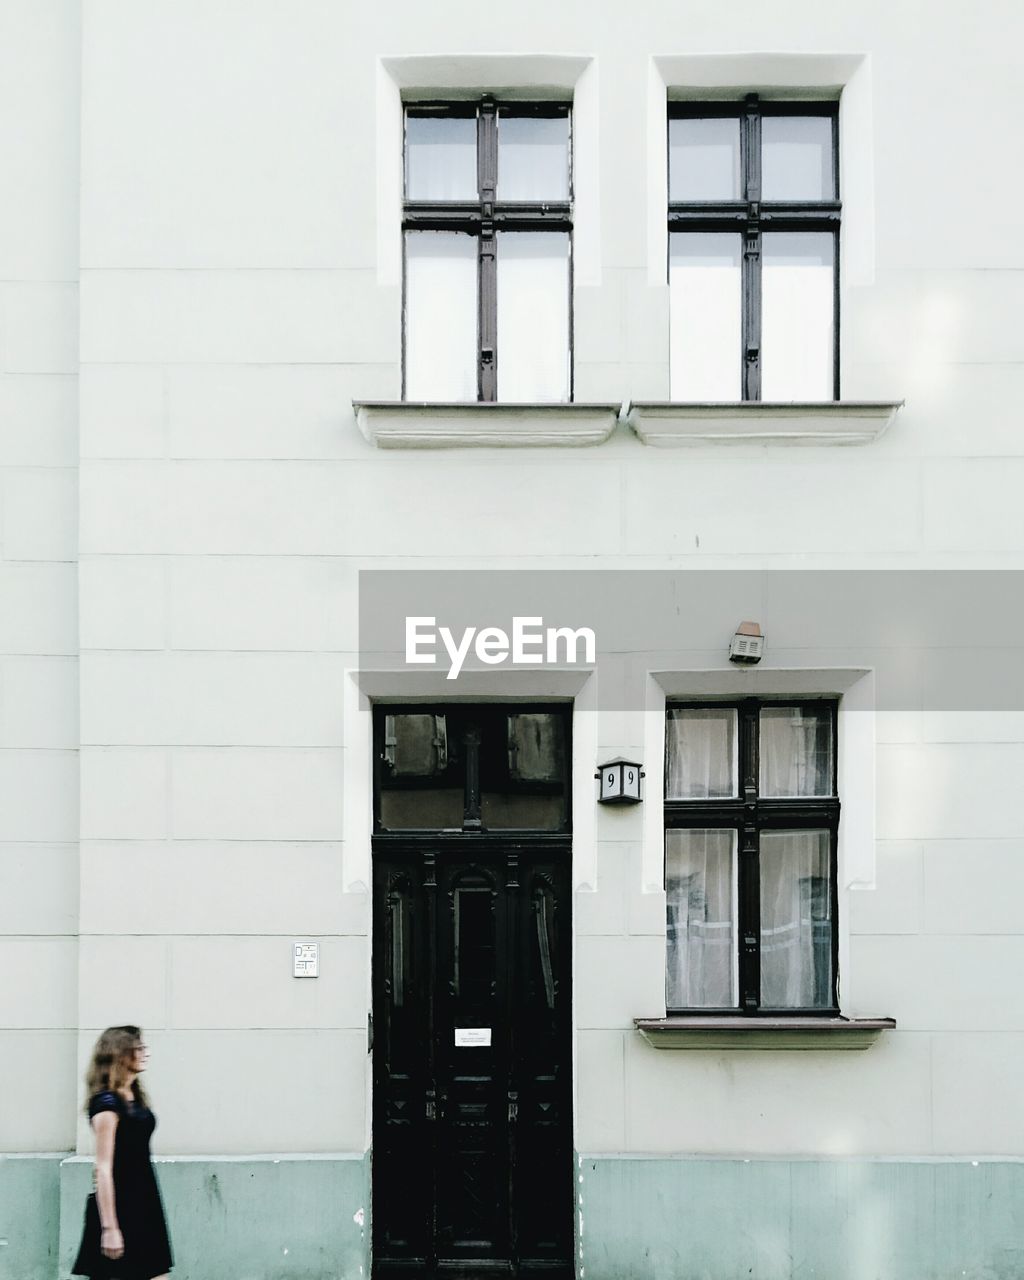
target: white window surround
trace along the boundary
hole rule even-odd
[[[598,99],[597,64],[590,55],[532,53],[528,54],[441,54],[380,57],[376,69],[377,241],[377,283],[385,287],[402,285],[403,104],[410,101],[470,99],[487,92],[508,100],[571,99],[573,147],[573,275],[575,287],[601,284],[599,198]]]
[[[726,402],[647,402],[630,404],[626,417],[631,429],[644,444],[660,447],[692,446],[722,444],[861,445],[873,442],[889,429],[904,401],[841,401],[780,403],[760,401]]]
[[[601,444],[613,434],[620,417],[621,405],[578,402],[528,404],[504,401],[447,403],[352,401],[357,424],[364,437],[379,448],[536,447],[583,447]]]
[[[732,445],[863,445],[877,440],[891,425],[903,401],[855,401],[779,404],[752,401],[729,403],[644,402],[623,404],[574,402],[529,404],[512,402],[429,403],[410,401],[352,401],[356,424],[368,442],[385,449],[451,448],[580,447],[600,445],[611,437],[619,422],[626,422],[642,444],[659,447]]]
[[[849,974],[850,946],[848,896],[850,891],[875,889],[875,837],[876,788],[875,779],[875,684],[873,670],[820,667],[796,668],[759,668],[648,672],[646,687],[644,743],[645,796],[641,845],[642,892],[664,896],[664,765],[666,705],[669,699],[735,699],[739,697],[839,697],[838,734],[838,792],[842,807],[838,844],[840,1004],[847,1016],[855,1004],[843,975]]]
[[[702,53],[651,57],[648,70],[647,269],[649,285],[665,287],[668,255],[667,202],[668,101],[739,100],[752,91],[766,102],[838,99],[840,190],[843,211],[840,236],[839,313],[844,317],[849,289],[873,285],[875,272],[875,231],[872,85],[870,56],[864,53],[751,51],[743,53]],[[672,405],[648,405],[633,416],[633,426],[644,442],[661,446],[741,441],[768,444],[864,444],[876,439],[890,424],[902,401],[876,405],[877,414],[865,413],[865,402],[839,400],[830,406],[807,406],[817,412],[797,416],[791,406],[691,406],[696,412],[671,412]],[[849,369],[850,329],[840,324],[840,371]],[[849,380],[843,376],[844,393],[851,392]]]
[[[647,256],[648,284],[665,287],[668,244],[667,104],[669,100],[740,100],[751,91],[768,100],[839,98],[840,193],[843,204],[840,281],[842,294],[850,287],[870,285],[874,280],[874,178],[871,58],[864,54],[749,52],[745,53],[704,53],[651,57],[648,74],[647,141]]]
[[[634,1025],[646,1042],[655,1049],[740,1049],[811,1050],[830,1049],[861,1050],[869,1048],[878,1038],[882,1031],[894,1029],[897,1023],[891,1018],[867,1018],[779,1016],[758,1018],[743,1016],[703,1016],[686,1014],[657,1019],[635,1018]]]
[[[871,65],[867,54],[747,52],[652,56],[648,70],[647,265],[648,283],[667,289],[667,102],[671,99],[733,99],[755,90],[766,100],[838,97],[842,206],[840,290],[874,282],[874,215]],[[574,286],[601,284],[599,204],[598,67],[592,55],[530,53],[385,56],[378,59],[376,101],[377,163],[377,280],[381,285],[401,285],[402,152],[403,102],[474,97],[487,90],[510,100],[571,97],[573,104],[574,226],[573,238]],[[867,444],[889,428],[902,401],[848,401],[813,405],[643,403],[634,406],[629,422],[641,442],[662,447],[730,443],[806,445]],[[553,413],[568,406],[516,406],[514,412],[483,417],[476,406],[365,404],[354,405],[362,434],[380,448],[413,448],[574,446],[602,444],[615,429],[605,406],[577,405],[571,417],[556,418]],[[841,348],[848,344],[848,326],[840,326]]]
[[[372,882],[371,851],[373,792],[372,747],[372,706],[378,702],[538,701],[548,699],[572,702],[572,877],[574,889],[592,889],[596,882],[596,810],[593,775],[598,753],[597,679],[592,671],[582,668],[536,671],[508,670],[464,670],[459,678],[457,696],[443,672],[411,672],[407,669],[346,670],[343,709],[343,887],[346,892],[367,892]]]

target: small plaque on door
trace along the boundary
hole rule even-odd
[[[454,1034],[454,1042],[456,1047],[491,1047],[491,1028],[456,1028]]]

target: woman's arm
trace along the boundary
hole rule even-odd
[[[95,1173],[97,1204],[101,1229],[101,1251],[104,1256],[114,1259],[122,1257],[124,1250],[124,1242],[118,1223],[113,1178],[113,1159],[118,1116],[115,1111],[101,1111],[93,1117],[92,1124],[96,1137]]]

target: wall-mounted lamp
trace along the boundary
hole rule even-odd
[[[602,764],[595,775],[600,781],[598,803],[609,804],[626,804],[639,803],[642,798],[640,793],[641,779],[645,776],[641,764],[620,757]]]
[[[759,623],[751,621],[742,621],[729,644],[729,658],[732,662],[744,665],[752,665],[758,663],[763,657],[765,641]]]

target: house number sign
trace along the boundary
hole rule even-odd
[[[600,780],[599,802],[606,804],[624,804],[639,803],[641,799],[640,788],[640,781],[644,774],[639,762],[630,761],[619,757],[600,766],[599,771],[595,776]]]

